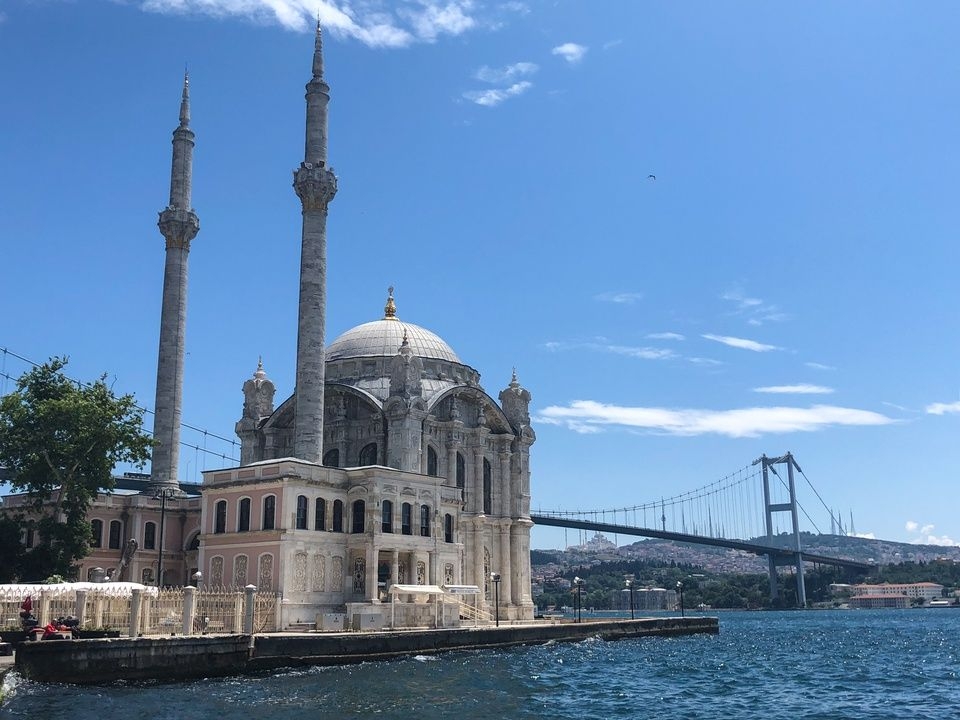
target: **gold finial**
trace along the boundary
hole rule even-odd
[[[396,320],[396,308],[393,295],[395,287],[391,286],[388,289],[388,298],[384,310],[385,314],[383,319],[389,319]]]

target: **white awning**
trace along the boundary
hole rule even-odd
[[[95,594],[125,598],[130,597],[134,589],[142,590],[148,595],[155,596],[159,593],[155,586],[146,586],[138,583],[128,582],[107,582],[103,583],[81,582],[73,583],[43,584],[0,584],[0,600],[22,600],[31,595],[34,601],[38,603],[42,592],[52,598],[74,597],[77,591],[86,591],[91,594]]]
[[[401,594],[431,594],[429,595],[445,594],[442,587],[434,585],[415,585],[395,584],[390,586],[389,592],[394,595]]]

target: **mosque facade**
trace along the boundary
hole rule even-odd
[[[294,188],[303,206],[295,392],[275,406],[276,389],[261,364],[243,386],[243,407],[236,428],[241,447],[239,466],[203,472],[202,486],[178,483],[189,252],[201,226],[191,205],[193,133],[190,127],[189,81],[185,78],[178,126],[174,132],[170,200],[158,219],[165,252],[151,474],[120,477],[113,492],[100,494],[90,509],[95,545],[80,565],[80,579],[94,579],[103,569],[111,579],[179,586],[202,578],[204,585],[238,588],[250,585],[282,594],[281,627],[313,622],[320,614],[385,613],[392,586],[470,589],[476,607],[492,612],[495,594],[501,620],[532,620],[530,561],[530,449],[536,438],[529,417],[530,393],[520,385],[515,372],[496,400],[481,387],[480,375],[435,333],[400,318],[391,287],[381,317],[358,326],[326,345],[326,219],[338,181],[326,158],[329,87],[325,80],[321,30],[318,25],[306,102],[305,158],[294,173]],[[9,496],[8,508],[24,498]]]
[[[497,576],[500,616],[512,620],[533,618],[529,558],[530,448],[535,440],[529,417],[530,393],[520,386],[515,373],[496,401],[481,387],[479,372],[463,362],[449,345],[433,332],[400,319],[391,287],[381,317],[351,329],[325,347],[326,217],[338,183],[327,161],[326,129],[329,88],[323,77],[322,37],[318,26],[313,61],[313,76],[308,83],[305,158],[293,176],[303,213],[296,392],[275,406],[275,388],[261,365],[243,385],[244,404],[236,429],[241,441],[240,466],[204,472],[199,560],[209,583],[236,587],[250,583],[282,591],[286,623],[308,620],[320,613],[374,608],[386,598],[392,585],[476,586],[488,608],[493,601],[492,573]]]

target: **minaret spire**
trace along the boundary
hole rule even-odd
[[[199,220],[191,205],[192,179],[192,159],[195,135],[189,126],[189,79],[185,72],[180,108],[179,125],[174,131],[169,205],[159,214],[158,228],[165,239],[166,250],[160,328],[154,426],[154,447],[152,459],[150,489],[156,493],[179,490],[178,475],[186,313],[188,256],[191,242],[199,231]]]
[[[306,86],[306,123],[304,160],[295,172],[293,185],[302,203],[302,232],[295,404],[294,454],[296,458],[318,463],[322,460],[325,368],[324,343],[325,337],[326,277],[326,222],[328,205],[337,192],[337,178],[327,163],[327,142],[329,87],[323,79],[322,33],[318,20],[312,68],[312,77]]]
[[[181,127],[188,127],[190,118],[189,91],[189,77],[188,72],[185,68],[184,74],[184,78],[179,118]]]

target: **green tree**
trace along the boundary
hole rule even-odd
[[[74,562],[87,555],[91,533],[86,513],[100,490],[111,490],[113,486],[112,470],[119,463],[143,464],[149,458],[152,441],[142,430],[143,410],[137,407],[132,395],[115,396],[102,377],[92,384],[80,385],[62,374],[67,358],[53,358],[48,362],[27,372],[19,378],[15,391],[0,399],[0,464],[10,471],[13,490],[26,494],[26,502],[11,514],[21,528],[34,531],[35,546],[27,551],[21,561],[20,577],[40,578],[55,574],[71,577],[75,575]]]

